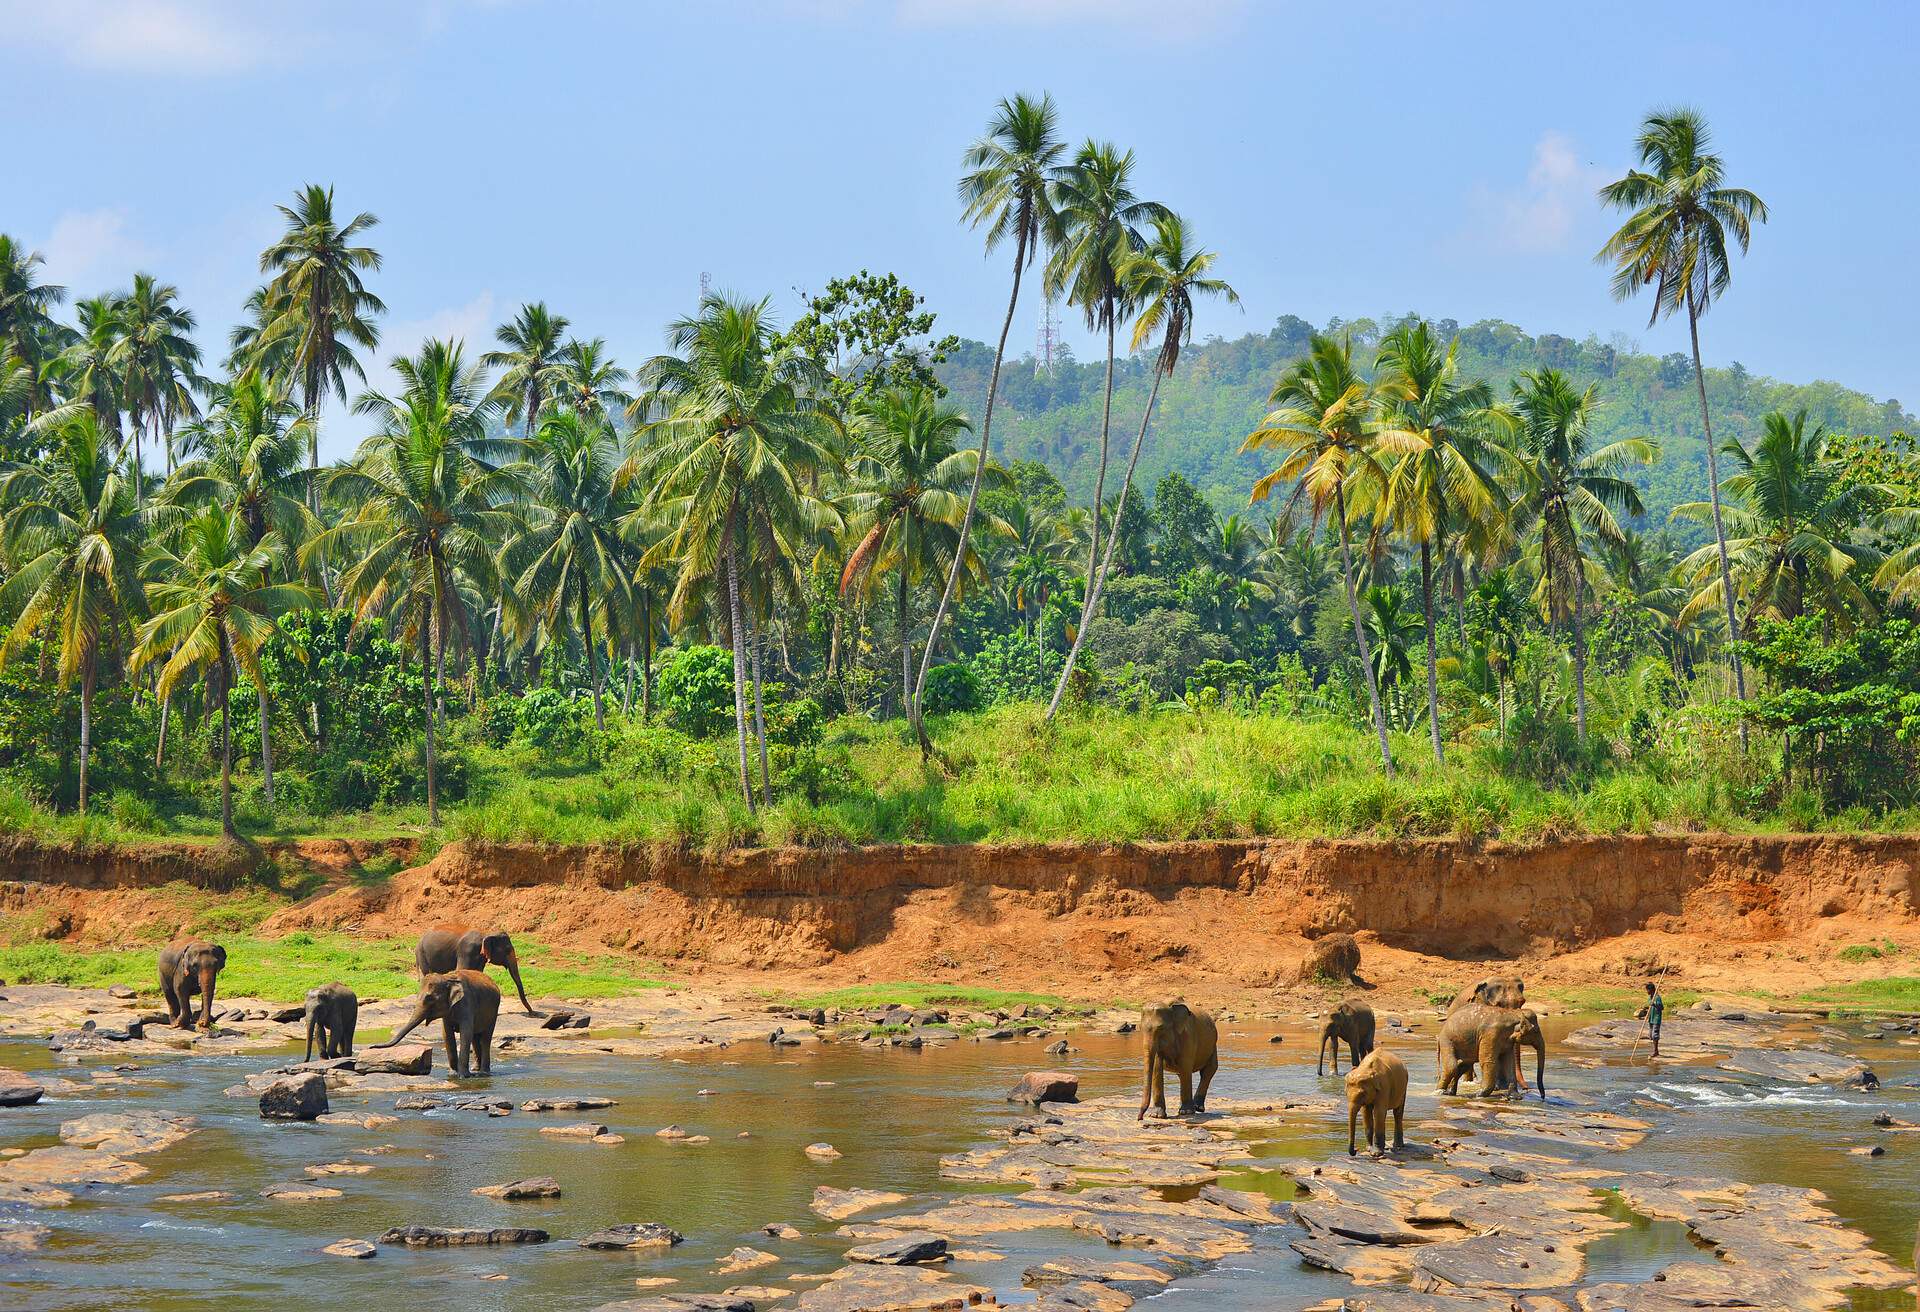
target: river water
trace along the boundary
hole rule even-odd
[[[674,1278],[662,1292],[691,1293],[838,1269],[847,1243],[807,1207],[816,1185],[888,1189],[911,1196],[905,1208],[984,1188],[940,1179],[939,1157],[983,1145],[992,1130],[1025,1113],[1002,1098],[1024,1071],[1064,1065],[1080,1074],[1083,1097],[1137,1089],[1137,1039],[1084,1034],[1069,1058],[1046,1057],[1038,1040],[964,1042],[916,1051],[829,1044],[796,1052],[749,1042],[681,1059],[496,1055],[492,1078],[471,1089],[515,1100],[596,1093],[619,1101],[603,1111],[491,1118],[471,1111],[406,1112],[379,1128],[262,1122],[253,1099],[225,1097],[223,1090],[277,1061],[268,1055],[147,1061],[124,1087],[0,1111],[0,1149],[53,1144],[61,1121],[90,1113],[141,1108],[195,1116],[200,1130],[178,1146],[139,1160],[151,1173],[132,1185],[81,1190],[70,1207],[34,1211],[0,1205],[0,1216],[53,1227],[44,1250],[0,1264],[0,1307],[15,1309],[276,1308],[296,1300],[346,1308],[581,1309],[643,1293],[635,1278]],[[1879,1092],[1698,1081],[1699,1067],[1649,1068],[1620,1055],[1583,1068],[1550,1053],[1548,1087],[1594,1097],[1598,1106],[1655,1121],[1653,1133],[1606,1165],[1821,1188],[1840,1217],[1905,1265],[1920,1212],[1920,1136],[1873,1130],[1875,1112],[1920,1122],[1920,1051],[1853,1030],[1841,1045],[1871,1062],[1884,1082]],[[1183,1279],[1143,1306],[1262,1310],[1298,1308],[1351,1290],[1344,1278],[1303,1267],[1277,1231],[1253,1251]],[[1338,1092],[1337,1079],[1314,1077],[1310,1036],[1248,1023],[1229,1026],[1216,1091],[1239,1098]],[[418,1251],[384,1247],[368,1262],[320,1255],[322,1245],[414,1222],[442,1226],[539,1226],[556,1236],[550,1245]],[[1642,1279],[1675,1260],[1715,1260],[1677,1225],[1621,1211],[1633,1225],[1590,1246],[1588,1281]],[[1024,1257],[1075,1243],[1051,1234],[994,1236],[980,1245],[1008,1255],[998,1262],[954,1262],[950,1271],[1017,1304]],[[1409,1139],[1438,1133],[1430,1027],[1390,1044],[1413,1068]],[[687,1237],[678,1247],[642,1253],[581,1251],[570,1240],[611,1223],[661,1221]],[[263,1186],[300,1179],[309,1163],[371,1162],[372,1173],[325,1180],[345,1196],[307,1203],[261,1199]],[[1342,1147],[1344,1127],[1331,1119],[1254,1144],[1258,1157],[1324,1157]],[[504,1204],[469,1191],[531,1174],[557,1177],[563,1198]],[[4,1043],[0,1064],[73,1076],[106,1064],[60,1065],[39,1045]],[[583,1118],[603,1122],[627,1139],[620,1145],[554,1140],[537,1130]],[[723,1277],[714,1265],[739,1244],[779,1254],[780,1265]],[[1292,1186],[1280,1175],[1240,1172],[1222,1182],[1288,1197]],[[334,1098],[334,1110],[392,1111],[390,1094]],[[1859,1309],[1913,1308],[1911,1292],[1860,1294]],[[230,1190],[230,1201],[159,1204],[157,1195]],[[655,1137],[669,1123],[711,1140],[688,1145]],[[773,1240],[759,1228],[783,1220],[805,1233],[800,1240]],[[801,1150],[824,1139],[843,1155],[821,1164]],[[1849,1156],[1847,1147],[1880,1142],[1882,1158]],[[1555,1039],[1578,1020],[1554,1017]]]

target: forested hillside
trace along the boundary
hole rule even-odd
[[[1580,384],[1598,383],[1602,400],[1597,439],[1646,436],[1661,443],[1661,460],[1633,474],[1648,508],[1644,528],[1663,526],[1672,505],[1706,495],[1705,457],[1689,360],[1682,352],[1658,356],[1546,333],[1534,336],[1497,319],[1462,327],[1452,320],[1438,320],[1441,333],[1458,336],[1464,373],[1489,380],[1501,397],[1519,371],[1547,365],[1569,372]],[[1238,455],[1241,441],[1263,412],[1268,392],[1285,367],[1305,353],[1313,325],[1284,314],[1268,332],[1231,339],[1211,338],[1183,357],[1180,369],[1163,383],[1154,426],[1141,460],[1137,485],[1150,490],[1169,470],[1183,473],[1222,514],[1244,510],[1250,485],[1268,466],[1261,457]],[[1052,467],[1079,502],[1091,493],[1097,459],[1103,364],[1066,361],[1044,371],[1028,356],[1005,369],[995,427],[995,449],[1001,460],[1038,459]],[[1750,442],[1766,412],[1808,410],[1812,420],[1840,433],[1914,432],[1916,421],[1895,399],[1882,402],[1834,382],[1786,383],[1749,373],[1739,363],[1706,371],[1717,434]],[[959,404],[975,416],[982,412],[993,350],[969,339],[952,352],[939,374]],[[1113,441],[1123,461],[1151,381],[1144,355],[1117,365]],[[1328,327],[1352,334],[1357,354],[1366,360],[1391,322],[1335,320]],[[1704,525],[1675,524],[1675,540],[1696,545],[1708,538]]]

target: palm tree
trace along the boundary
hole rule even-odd
[[[1844,604],[1870,616],[1874,604],[1857,581],[1865,570],[1881,563],[1882,554],[1870,545],[1852,540],[1853,531],[1893,501],[1891,489],[1852,480],[1844,463],[1827,455],[1828,433],[1822,425],[1809,430],[1804,409],[1791,418],[1776,412],[1765,416],[1761,438],[1751,453],[1735,440],[1721,448],[1738,468],[1721,489],[1730,501],[1720,512],[1733,533],[1726,545],[1750,614],[1786,620],[1802,614],[1808,604]],[[1681,564],[1699,589],[1679,614],[1684,623],[1721,599],[1711,548],[1693,553]],[[1673,516],[1698,521],[1709,518],[1712,503],[1692,502],[1674,507]]]
[[[311,508],[317,513],[319,489],[317,443],[319,409],[328,393],[346,397],[346,375],[365,378],[350,347],[375,348],[379,337],[371,318],[385,310],[383,302],[366,288],[362,273],[379,269],[382,257],[370,246],[355,244],[379,219],[364,211],[342,226],[334,217],[332,188],[312,183],[297,193],[293,204],[278,207],[287,224],[284,234],[260,256],[260,271],[273,275],[262,300],[275,316],[258,344],[262,349],[283,342],[289,365],[299,373],[308,423]]]
[[[83,407],[69,413],[53,432],[53,448],[45,463],[10,466],[0,476],[1,535],[15,568],[0,590],[0,611],[17,616],[0,649],[0,666],[37,635],[57,643],[57,679],[63,689],[77,677],[81,686],[79,811],[86,814],[93,700],[103,650],[146,611],[137,568],[142,534],[139,512],[112,443],[91,411]]]
[[[843,595],[862,575],[896,574],[896,608],[901,657],[903,714],[912,714],[913,674],[909,595],[912,585],[937,570],[958,547],[958,527],[966,513],[961,487],[971,482],[977,452],[957,449],[958,439],[972,431],[970,421],[956,408],[942,402],[931,387],[887,388],[858,401],[853,418],[854,454],[849,466],[850,488],[842,503],[849,516],[848,529],[858,540],[841,573],[840,590]]]
[[[1100,450],[1092,507],[1103,506],[1108,458],[1117,323],[1136,301],[1127,266],[1146,246],[1142,225],[1172,217],[1163,205],[1139,200],[1132,191],[1133,151],[1087,140],[1070,163],[1056,172],[1051,191],[1061,234],[1045,271],[1048,295],[1064,295],[1069,304],[1080,307],[1089,331],[1105,331],[1106,363]],[[1093,522],[1086,575],[1092,581],[1098,568],[1101,524],[1097,513]],[[1071,653],[1062,675],[1062,687],[1074,661]],[[1082,609],[1082,630],[1094,612]],[[1095,601],[1095,587],[1088,588],[1087,605]],[[1057,691],[1049,712],[1060,700]]]
[[[1712,519],[1730,642],[1729,647],[1737,697],[1745,698],[1744,670],[1736,643],[1740,636],[1722,510],[1714,440],[1699,347],[1698,320],[1730,286],[1729,234],[1743,253],[1749,246],[1752,222],[1768,219],[1767,207],[1752,191],[1724,186],[1724,162],[1708,150],[1709,134],[1704,117],[1693,109],[1656,110],[1644,120],[1637,144],[1642,166],[1600,190],[1603,203],[1630,212],[1627,221],[1608,240],[1595,259],[1614,265],[1613,294],[1625,301],[1649,285],[1656,290],[1649,328],[1662,317],[1684,310],[1688,322],[1695,379],[1706,442]],[[1742,720],[1740,734],[1744,746],[1747,731]]]
[[[1250,501],[1262,501],[1283,482],[1298,481],[1288,506],[1305,496],[1316,528],[1330,508],[1339,534],[1344,592],[1365,679],[1385,773],[1392,778],[1393,766],[1387,723],[1356,592],[1348,518],[1350,489],[1383,496],[1388,473],[1380,457],[1408,450],[1403,440],[1376,435],[1374,386],[1354,368],[1350,342],[1315,333],[1307,357],[1293,365],[1278,382],[1269,399],[1274,408],[1243,443],[1242,452],[1269,449],[1284,452],[1280,465],[1255,483]]]
[[[1036,99],[1018,94],[999,102],[986,133],[963,154],[963,174],[958,185],[964,216],[970,227],[986,229],[985,246],[989,254],[1007,239],[1013,242],[1012,288],[989,379],[974,472],[958,535],[961,550],[955,553],[933,618],[907,713],[917,732],[924,757],[930,749],[917,709],[966,556],[981,483],[989,467],[992,423],[1008,336],[1018,300],[1024,270],[1059,230],[1048,191],[1064,147],[1058,137],[1057,110],[1050,94]]]
[[[1409,612],[1405,591],[1397,585],[1386,584],[1369,587],[1363,597],[1365,626],[1370,636],[1375,676],[1383,689],[1397,686],[1410,677],[1412,672],[1410,651],[1416,636],[1422,632],[1421,620]]]
[[[529,446],[532,482],[526,527],[506,551],[505,570],[516,578],[512,589],[551,627],[558,629],[571,606],[579,630],[591,684],[597,728],[605,729],[603,676],[594,639],[593,614],[596,607],[623,613],[628,599],[630,545],[620,537],[621,505],[613,484],[618,461],[613,436],[604,419],[564,407],[548,412]]]
[[[66,296],[64,287],[39,281],[37,270],[44,262],[40,253],[27,251],[15,238],[0,232],[0,355],[10,351],[18,360],[39,372],[50,312]],[[30,422],[42,397],[30,388],[24,404],[24,418]]]
[[[412,623],[421,661],[429,820],[438,823],[434,688],[449,623],[466,624],[459,593],[463,581],[472,580],[488,593],[497,593],[496,545],[511,540],[519,522],[508,506],[526,492],[525,471],[517,464],[496,464],[489,458],[501,445],[486,435],[495,408],[484,396],[480,371],[467,366],[459,344],[429,341],[416,359],[397,358],[392,362],[404,385],[397,398],[368,393],[355,402],[355,412],[376,416],[382,429],[364,442],[352,462],[328,473],[327,491],[355,509],[347,518],[311,538],[300,553],[302,567],[339,548],[352,546],[355,558],[340,575],[340,587],[362,616],[394,611]]]
[[[223,834],[233,839],[231,693],[238,669],[264,688],[258,654],[277,629],[277,618],[288,611],[313,605],[317,594],[303,584],[270,582],[287,548],[272,530],[255,542],[241,514],[213,504],[182,526],[177,550],[158,544],[149,550],[149,570],[157,576],[148,588],[154,614],[140,628],[133,669],[164,659],[158,683],[159,696],[167,700],[181,677],[198,670],[208,670],[221,715],[221,813]]]
[[[1489,465],[1497,418],[1489,385],[1461,378],[1457,361],[1457,339],[1443,347],[1430,325],[1423,321],[1396,327],[1382,342],[1376,364],[1381,374],[1382,423],[1412,441],[1412,448],[1393,465],[1382,510],[1401,535],[1419,545],[1429,728],[1436,764],[1445,763],[1438,709],[1438,683],[1434,604],[1433,549],[1461,528],[1492,524],[1502,499]]]
[[[1525,623],[1526,599],[1510,568],[1491,569],[1467,594],[1462,609],[1471,619],[1484,645],[1482,654],[1496,682],[1500,734],[1504,742],[1507,719],[1507,688],[1519,651]]]
[[[120,412],[123,406],[123,380],[114,360],[121,334],[119,299],[109,294],[78,301],[75,306],[79,331],[74,340],[61,352],[57,363],[65,385],[68,402],[39,416],[35,424],[44,431],[63,426],[73,411],[86,408],[94,414],[103,434],[117,448],[121,441]]]
[[[628,406],[632,400],[622,388],[633,376],[613,361],[602,338],[584,342],[571,338],[561,347],[551,373],[552,382],[551,399],[569,405],[584,416],[594,417],[609,416],[615,408]]]
[[[748,772],[743,561],[770,572],[791,568],[792,556],[782,549],[782,535],[808,532],[833,519],[833,512],[806,492],[804,479],[827,466],[825,411],[816,398],[825,391],[825,376],[816,364],[777,342],[765,301],[747,302],[709,293],[695,316],[677,321],[668,331],[671,354],[654,357],[641,368],[635,413],[657,415],[637,435],[645,441],[618,474],[621,486],[635,479],[648,489],[646,506],[657,511],[672,506],[678,513],[677,527],[642,558],[643,566],[678,561],[678,573],[668,617],[678,622],[696,606],[699,594],[723,573],[726,621],[734,668],[734,694],[740,785],[750,812],[755,806]]]
[[[1593,424],[1599,405],[1596,384],[1579,390],[1562,372],[1549,368],[1523,372],[1512,386],[1519,438],[1513,460],[1518,484],[1516,501],[1526,522],[1538,524],[1541,586],[1549,620],[1571,619],[1577,729],[1583,743],[1587,735],[1586,720],[1584,598],[1589,566],[1579,537],[1582,529],[1605,542],[1618,542],[1623,536],[1615,512],[1638,516],[1643,510],[1634,485],[1616,474],[1630,463],[1651,463],[1658,449],[1646,439],[1630,438],[1593,449]]]
[[[523,305],[513,321],[497,328],[495,337],[505,349],[487,352],[481,358],[482,366],[503,371],[495,385],[494,393],[508,422],[524,421],[524,435],[531,439],[540,426],[541,410],[548,395],[554,390],[562,337],[569,325],[567,317],[550,314],[544,302]]]
[[[1216,255],[1192,246],[1186,226],[1179,217],[1161,207],[1135,204],[1116,211],[1123,215],[1135,210],[1152,213],[1156,235],[1142,250],[1125,255],[1115,275],[1122,285],[1099,313],[1107,316],[1108,344],[1106,411],[1110,415],[1113,361],[1113,316],[1123,294],[1128,304],[1141,306],[1129,349],[1137,351],[1158,331],[1162,341],[1154,363],[1150,392],[1128,462],[1105,555],[1096,561],[1099,533],[1096,515],[1089,564],[1090,584],[1077,629],[1048,708],[1047,719],[1056,714],[1086,635],[1097,612],[1119,536],[1117,531],[1162,381],[1172,373],[1183,346],[1191,341],[1195,296],[1219,296],[1238,304],[1238,294],[1222,280],[1208,276]],[[1081,212],[1071,204],[1062,207],[1077,250],[1086,244]],[[1116,226],[1115,243],[1131,247],[1131,231],[1123,221]],[[1106,439],[1103,420],[1101,475],[1104,479]],[[1093,273],[1082,269],[1076,277],[1090,279]],[[1103,192],[1125,191],[1107,184]],[[1084,179],[1073,185],[1086,188]]]
[[[118,312],[119,335],[109,359],[122,379],[123,397],[134,433],[134,473],[136,500],[141,496],[143,475],[139,440],[144,427],[163,448],[166,472],[171,476],[175,461],[173,429],[180,418],[199,415],[194,390],[205,386],[197,371],[201,353],[191,336],[197,322],[191,312],[178,304],[178,287],[157,282],[153,275],[136,273],[131,291],[119,300]]]

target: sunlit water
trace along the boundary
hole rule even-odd
[[[1070,1058],[1046,1057],[1038,1040],[954,1044],[918,1052],[836,1045],[795,1053],[747,1043],[680,1061],[598,1055],[507,1057],[471,1089],[513,1098],[593,1093],[620,1100],[604,1111],[488,1117],[476,1112],[399,1113],[399,1123],[375,1128],[263,1123],[253,1102],[221,1091],[274,1061],[264,1056],[147,1062],[135,1087],[0,1111],[0,1148],[54,1143],[60,1121],[92,1112],[145,1108],[194,1115],[201,1130],[176,1148],[139,1159],[152,1173],[134,1185],[83,1190],[67,1209],[0,1211],[54,1228],[46,1250],[0,1268],[0,1307],[38,1309],[264,1307],[318,1296],[342,1308],[582,1309],[636,1294],[635,1277],[674,1277],[666,1292],[695,1292],[837,1269],[847,1242],[807,1207],[817,1184],[885,1188],[910,1195],[912,1208],[970,1189],[939,1178],[939,1157],[979,1145],[1023,1110],[1002,1100],[1023,1071],[1066,1065],[1080,1074],[1084,1096],[1137,1090],[1137,1039],[1076,1034]],[[1920,1121],[1920,1066],[1909,1049],[1855,1034],[1846,1046],[1872,1061],[1885,1083],[1880,1093],[1699,1083],[1692,1068],[1611,1060],[1589,1069],[1551,1058],[1548,1083],[1657,1124],[1641,1146],[1606,1157],[1605,1165],[1820,1187],[1840,1216],[1904,1263],[1920,1206],[1920,1137],[1873,1130],[1875,1112]],[[1350,1289],[1343,1278],[1303,1267],[1274,1230],[1254,1250],[1183,1279],[1153,1302],[1225,1309],[1300,1308]],[[1251,1098],[1338,1091],[1335,1077],[1316,1078],[1298,1032],[1276,1046],[1252,1025],[1227,1040],[1218,1092]],[[411,1251],[385,1247],[369,1262],[320,1255],[322,1245],[412,1222],[446,1226],[539,1226],[556,1238],[545,1246]],[[1675,1260],[1715,1260],[1676,1224],[1636,1216],[1614,1204],[1631,1226],[1592,1245],[1588,1280],[1642,1280]],[[1003,1262],[954,1262],[951,1272],[1019,1303],[1024,1259],[1084,1244],[1057,1231],[965,1242],[1008,1254]],[[671,1251],[584,1252],[570,1241],[608,1223],[662,1221],[687,1236]],[[1415,1036],[1387,1039],[1414,1069],[1409,1138],[1435,1134],[1430,1024]],[[301,1179],[306,1164],[370,1161],[373,1173],[325,1180],[345,1196],[311,1203],[262,1200],[262,1186]],[[1253,1145],[1259,1157],[1327,1156],[1344,1145],[1344,1122],[1285,1130]],[[563,1198],[507,1204],[471,1195],[472,1188],[541,1173],[558,1178]],[[538,1128],[584,1119],[601,1121],[628,1139],[616,1147],[550,1139]],[[5,1064],[81,1075],[105,1062],[57,1066],[40,1045],[0,1046]],[[727,1277],[714,1265],[739,1244],[779,1254],[781,1264]],[[1225,1183],[1290,1196],[1284,1176],[1241,1171]],[[334,1109],[391,1112],[394,1095],[334,1096]],[[158,1194],[231,1190],[231,1202],[156,1204]],[[662,1141],[653,1132],[671,1123],[711,1138],[704,1146]],[[1911,1293],[1864,1296],[1860,1307],[1912,1307]],[[824,1139],[844,1155],[827,1164],[806,1157],[803,1146]],[[1889,1151],[1877,1160],[1848,1156],[1846,1147],[1878,1141]],[[788,1221],[807,1237],[782,1242],[759,1228]],[[392,1152],[362,1157],[352,1150],[383,1145]]]

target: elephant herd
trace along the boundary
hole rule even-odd
[[[513,981],[527,1015],[539,1017],[527,997],[513,944],[507,933],[438,926],[422,934],[415,948],[415,964],[422,978],[415,1013],[380,1048],[393,1047],[423,1022],[441,1020],[449,1065],[460,1076],[489,1073],[492,1040],[502,999],[501,991],[484,972],[489,963],[503,966]],[[196,1027],[193,997],[202,997],[198,1026],[211,1031],[217,977],[228,961],[224,947],[198,939],[170,944],[158,953],[159,980],[167,1005],[169,1023],[190,1030]],[[310,989],[305,998],[306,1060],[312,1060],[317,1041],[321,1059],[351,1056],[360,1000],[349,987],[336,982]]]
[[[1517,976],[1495,976],[1480,981],[1451,1000],[1437,1039],[1436,1066],[1440,1091],[1456,1095],[1461,1081],[1478,1075],[1480,1096],[1527,1093],[1521,1048],[1533,1048],[1536,1057],[1535,1086],[1545,1100],[1546,1043],[1537,1013],[1525,1006],[1525,982]],[[1355,1131],[1364,1113],[1367,1144],[1376,1152],[1385,1152],[1387,1116],[1394,1121],[1394,1147],[1404,1147],[1404,1118],[1408,1070],[1401,1058],[1375,1044],[1375,1013],[1363,1000],[1340,1002],[1322,1026],[1315,1075],[1324,1074],[1328,1049],[1337,1075],[1341,1045],[1346,1047],[1351,1065],[1344,1082],[1349,1108],[1349,1154],[1356,1152]],[[1138,1120],[1152,1108],[1161,1119],[1167,1117],[1164,1078],[1169,1070],[1180,1078],[1179,1116],[1204,1112],[1207,1090],[1218,1068],[1217,1028],[1211,1015],[1178,1001],[1147,1005],[1142,1013],[1146,1081]]]

